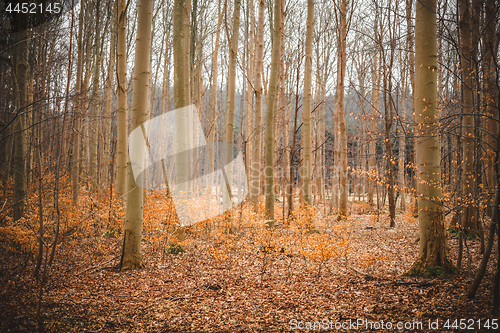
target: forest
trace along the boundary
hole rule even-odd
[[[0,332],[256,332],[321,331],[495,332],[500,326],[500,80],[500,3],[495,0],[35,0],[0,0]]]

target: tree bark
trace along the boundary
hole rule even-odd
[[[112,91],[114,79],[115,67],[116,41],[115,20],[113,18],[110,27],[110,56],[105,86],[104,125],[104,129],[103,133],[104,141],[103,164],[104,172],[102,183],[106,189],[110,178],[110,173],[113,170],[109,170],[111,157],[110,158],[111,148],[111,141],[112,111]],[[112,8],[110,12],[115,12]],[[111,5],[113,9],[115,7]]]
[[[273,40],[271,62],[271,70],[269,80],[268,96],[266,108],[265,141],[265,195],[266,199],[265,203],[265,215],[268,227],[274,227],[274,204],[275,200],[274,179],[274,155],[275,139],[274,134],[275,118],[278,99],[278,78],[280,51],[281,17],[281,1],[275,1],[274,6],[274,21]]]
[[[415,91],[416,108],[415,113],[416,127],[415,131],[416,141],[416,153],[419,177],[417,187],[419,195],[418,203],[419,213],[420,246],[418,258],[407,274],[423,275],[428,267],[440,266],[447,272],[455,270],[449,258],[447,243],[444,227],[444,215],[442,209],[442,199],[440,153],[439,126],[437,106],[437,41],[436,18],[436,0],[417,1],[415,35],[415,74],[416,78]]]
[[[369,155],[369,172],[368,197],[368,202],[370,206],[374,206],[374,193],[376,182],[378,176],[376,173],[376,153],[378,112],[379,104],[379,80],[378,70],[379,66],[378,23],[378,16],[375,17],[375,49],[373,57],[372,72],[372,81],[371,104],[371,112],[369,124],[369,149],[368,147]]]
[[[307,28],[305,46],[305,56],[304,79],[302,124],[301,133],[303,154],[302,167],[299,173],[301,180],[301,191],[303,202],[309,206],[312,206],[311,181],[311,171],[312,167],[311,162],[311,147],[312,141],[311,132],[311,115],[312,93],[311,89],[312,67],[312,48],[314,24],[314,0],[308,0],[307,5]]]
[[[142,125],[148,118],[150,105],[150,80],[151,74],[150,70],[151,36],[152,13],[153,7],[153,0],[140,0],[138,4],[137,33],[133,78],[134,78],[131,114],[131,131]],[[120,264],[121,270],[137,268],[143,266],[141,250],[141,246],[143,215],[143,190],[135,181],[130,160],[127,166],[127,204],[124,231],[124,239],[122,255]],[[140,158],[143,157],[141,161],[133,161],[137,163],[144,163],[145,151],[145,147],[142,147],[143,151],[136,155]]]
[[[335,106],[335,111],[337,114],[338,120],[340,145],[339,164],[340,168],[339,172],[340,186],[338,214],[338,219],[345,219],[347,215],[348,190],[347,183],[347,138],[345,118],[344,91],[344,83],[347,57],[346,50],[347,28],[347,10],[348,0],[342,0],[342,4],[340,16],[341,18],[340,37],[339,44],[339,70],[337,82],[337,98]]]
[[[259,0],[258,21],[257,30],[255,65],[255,91],[254,89],[255,97],[254,120],[254,133],[252,145],[252,161],[251,170],[250,195],[250,200],[256,210],[259,202],[261,185],[260,182],[260,174],[262,157],[261,150],[262,145],[261,141],[263,106],[263,85],[262,81],[263,69],[263,56],[264,34],[265,23],[264,19],[265,11],[265,0]]]
[[[127,0],[118,0],[118,16],[117,39],[117,126],[117,144],[116,153],[117,163],[116,186],[116,191],[117,195],[122,195],[125,193],[126,181],[126,174],[128,155],[128,145],[127,141],[128,131],[128,94],[126,73],[127,51],[126,41],[127,33]]]
[[[462,94],[463,98],[462,103],[462,132],[463,154],[463,169],[462,196],[463,204],[462,215],[463,228],[468,232],[478,233],[473,194],[475,186],[474,153],[474,105],[474,99],[473,92],[474,82],[473,77],[472,48],[471,6],[468,0],[459,0],[458,3],[460,14],[460,20],[459,24],[460,32],[460,59],[462,74]]]
[[[14,59],[15,63],[16,110],[18,114],[14,122],[14,193],[13,216],[14,220],[18,220],[24,215],[25,209],[26,183],[25,153],[26,149],[25,144],[25,128],[24,124],[25,118],[22,109],[27,106],[27,91],[28,69],[29,65],[28,60],[29,53],[28,44],[29,31],[27,21],[23,19],[18,19],[15,23],[15,36],[14,49],[15,55]]]
[[[79,185],[80,163],[80,148],[81,146],[80,127],[81,122],[83,90],[82,92],[83,68],[83,63],[84,59],[83,52],[83,27],[85,7],[85,1],[81,1],[80,8],[78,28],[78,39],[77,46],[78,50],[77,59],[77,67],[75,91],[76,95],[76,100],[73,112],[73,137],[72,168],[71,172],[72,186],[73,205],[77,205],[79,196]]]

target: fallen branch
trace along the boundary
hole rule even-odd
[[[110,259],[97,265],[92,266],[80,272],[75,273],[75,276],[78,276],[91,270],[93,271],[97,270],[101,268],[106,264],[113,260],[117,259],[120,256],[118,255]]]

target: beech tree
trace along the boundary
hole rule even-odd
[[[416,3],[415,44],[415,98],[416,104],[415,115],[416,157],[418,169],[417,191],[419,195],[418,202],[418,212],[420,239],[420,245],[418,258],[409,271],[410,274],[422,274],[430,267],[440,266],[446,271],[453,271],[454,267],[450,260],[444,226],[444,217],[442,205],[441,171],[440,162],[441,158],[440,149],[439,126],[437,104],[437,38],[436,15],[436,0],[423,0]]]
[[[261,187],[260,182],[261,156],[261,134],[263,107],[263,85],[262,81],[263,69],[263,58],[264,36],[265,20],[264,22],[265,0],[259,0],[256,46],[255,67],[255,75],[254,86],[255,102],[253,122],[253,130],[254,130],[252,146],[252,157],[251,174],[250,189],[249,193],[251,201],[256,208],[259,201]]]
[[[339,172],[339,193],[337,194],[339,198],[338,211],[338,219],[344,219],[347,215],[348,188],[347,185],[347,136],[345,118],[344,91],[344,83],[347,59],[346,49],[347,33],[347,14],[348,0],[342,0],[339,15],[340,26],[339,33],[339,51],[336,95],[335,110],[338,130],[336,138],[339,142],[339,160],[338,164]]]
[[[302,179],[301,186],[302,186],[301,190],[304,203],[310,206],[312,205],[311,190],[311,171],[312,167],[311,162],[311,146],[312,142],[311,133],[311,115],[312,93],[311,89],[312,65],[312,47],[313,35],[314,13],[314,0],[308,0],[307,5],[307,25],[305,53],[304,84],[304,89],[303,94],[304,98],[303,109],[302,139],[303,157],[302,169],[300,173]]]
[[[127,150],[128,119],[127,82],[126,76],[127,48],[126,42],[127,32],[127,4],[126,0],[118,0],[118,7],[117,30],[117,83],[116,87],[117,91],[117,136],[116,155],[117,163],[116,186],[116,193],[119,195],[125,194],[127,159],[128,155]]]
[[[139,0],[138,7],[136,46],[133,77],[134,79],[134,86],[131,109],[131,131],[139,127],[148,119],[150,102],[149,98],[150,80],[151,73],[150,70],[151,32],[152,18],[153,0]],[[121,270],[143,267],[141,248],[143,213],[143,188],[136,184],[130,160],[127,162],[127,175],[126,214],[124,228],[124,239],[120,264]],[[143,154],[137,154],[138,157],[145,156],[145,149]]]
[[[274,130],[276,118],[275,118],[277,106],[278,88],[278,78],[280,51],[281,17],[281,1],[276,0],[274,4],[274,21],[273,40],[271,64],[271,69],[269,81],[268,96],[266,108],[265,139],[265,193],[266,199],[265,210],[265,214],[268,226],[274,227],[274,206],[275,200],[274,177],[274,159],[275,137]]]
[[[473,91],[474,79],[474,71],[472,59],[473,46],[472,41],[471,7],[469,0],[459,0],[458,4],[460,12],[460,31],[461,51],[460,60],[462,72],[462,91],[463,96],[462,105],[463,112],[462,121],[463,168],[462,195],[464,203],[462,213],[463,226],[466,231],[478,233],[474,199],[474,190],[476,183],[474,171],[474,128],[475,124],[474,119],[474,96]]]

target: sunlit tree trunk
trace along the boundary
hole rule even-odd
[[[446,237],[444,227],[444,216],[441,203],[442,199],[440,155],[439,123],[437,105],[437,40],[436,17],[436,0],[423,0],[417,2],[416,12],[415,39],[415,89],[416,108],[415,113],[416,126],[415,130],[416,140],[416,154],[418,169],[418,193],[420,244],[419,255],[416,261],[407,273],[421,275],[430,267],[440,266],[446,271],[452,271],[454,268],[449,258]]]
[[[314,0],[308,0],[307,5],[307,26],[305,50],[304,86],[303,95],[303,120],[301,132],[303,155],[303,161],[300,174],[301,178],[301,192],[304,203],[310,206],[312,205],[311,184],[311,145],[312,141],[311,132],[311,115],[312,93],[311,88],[312,66],[312,47],[314,23]]]
[[[117,161],[116,188],[116,194],[121,195],[125,194],[126,178],[127,158],[128,154],[127,150],[128,120],[127,82],[126,75],[127,50],[126,41],[127,33],[126,29],[127,25],[127,0],[119,0],[118,5],[118,17],[117,40],[117,83],[116,87],[117,91],[117,138],[116,157]]]
[[[133,76],[134,80],[134,86],[131,111],[131,131],[139,127],[148,119],[150,103],[150,78],[151,74],[150,70],[151,34],[153,0],[140,0],[138,4],[137,33]],[[121,269],[131,269],[143,266],[141,250],[141,246],[143,215],[143,189],[135,181],[130,160],[127,165],[127,203],[124,230],[124,239],[122,255],[120,265]],[[145,147],[143,147],[144,151],[137,154],[138,158],[145,157]],[[144,159],[133,162],[144,163]]]
[[[274,6],[274,21],[273,40],[271,60],[271,70],[269,80],[268,96],[266,108],[265,137],[265,194],[266,198],[265,205],[265,215],[268,227],[274,227],[274,204],[275,200],[274,181],[274,156],[275,138],[274,134],[275,118],[278,99],[278,77],[280,53],[280,43],[279,43],[281,31],[281,1],[275,1]]]

